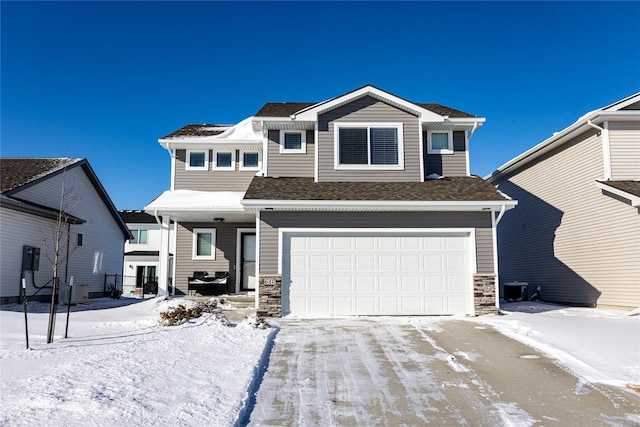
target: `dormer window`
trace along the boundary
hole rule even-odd
[[[335,123],[334,128],[334,141],[335,169],[367,169],[390,170],[404,170],[403,130],[403,123],[376,123],[370,124],[348,123]]]
[[[427,154],[454,154],[453,145],[453,140],[452,131],[428,131],[427,138]]]
[[[300,131],[280,130],[280,153],[306,153],[306,131]]]
[[[194,151],[188,150],[186,156],[186,170],[208,170],[208,151]]]

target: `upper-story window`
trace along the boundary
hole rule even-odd
[[[240,165],[240,170],[259,170],[261,166],[260,161],[260,157],[259,152],[255,151],[242,151],[240,155],[241,160]]]
[[[130,229],[132,236],[133,234],[133,239],[129,240],[130,245],[131,244],[147,244],[148,242],[148,231],[144,229]]]
[[[427,154],[453,154],[453,140],[452,131],[428,131],[427,136]]]
[[[335,123],[334,128],[334,139],[335,169],[368,169],[391,170],[404,170],[403,127],[402,123],[374,123],[370,124],[350,123]]]
[[[195,151],[187,150],[186,159],[186,170],[208,170],[208,151]]]
[[[235,149],[227,152],[218,152],[214,153],[213,170],[227,170],[231,171],[235,170]]]
[[[306,131],[300,131],[280,130],[280,153],[306,153]]]

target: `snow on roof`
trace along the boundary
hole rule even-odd
[[[241,201],[244,196],[244,192],[217,191],[215,192],[190,190],[167,190],[145,207],[145,211],[150,212],[156,211],[160,212],[191,211],[197,211],[201,210],[210,211],[244,211]]]

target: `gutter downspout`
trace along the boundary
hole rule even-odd
[[[172,191],[174,190],[175,178],[175,149],[169,148],[168,147],[168,151],[170,155],[171,159],[171,175],[170,190]]]
[[[467,175],[470,175],[470,169],[469,148],[469,142],[472,137],[479,128],[480,127],[479,122],[473,122],[473,126],[469,133],[465,133],[465,151],[466,163]]]
[[[499,313],[500,310],[500,295],[499,272],[498,259],[497,236],[497,226],[504,214],[506,210],[506,205],[502,205],[500,212],[497,217],[492,212],[491,216],[492,220],[492,230],[493,252],[494,275],[495,277],[495,305]]]
[[[263,140],[263,165],[262,176],[267,178],[268,174],[268,147],[269,143],[268,136],[268,130],[265,129],[263,120],[259,121],[262,130]]]
[[[611,162],[610,143],[608,124],[608,120],[604,122],[604,128],[594,124],[591,120],[587,120],[587,125],[597,130],[602,133],[602,148],[603,152],[604,172],[604,180],[611,180],[612,178]]]

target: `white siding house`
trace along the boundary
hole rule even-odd
[[[130,236],[129,232],[110,199],[86,159],[34,159],[2,158],[0,162],[2,173],[2,188],[0,210],[0,299],[3,303],[17,301],[21,295],[21,276],[26,278],[26,295],[35,299],[43,299],[52,292],[50,287],[53,276],[53,248],[57,240],[61,243],[58,277],[62,283],[68,283],[73,276],[75,284],[88,284],[89,297],[103,296],[108,275],[119,274],[122,270],[124,243]],[[25,268],[23,252],[25,246],[40,250],[39,263],[33,269]],[[63,231],[60,240],[55,237],[55,228],[59,217],[63,218]]]

